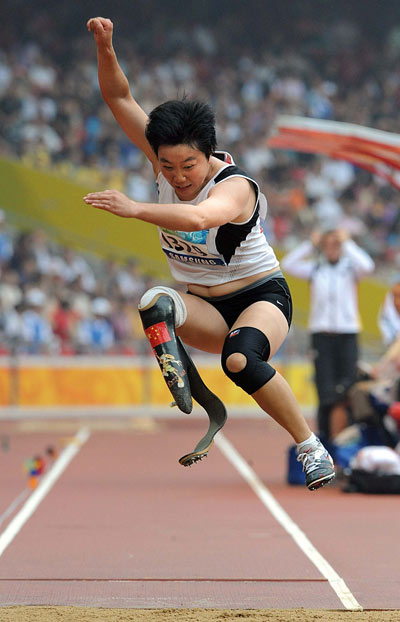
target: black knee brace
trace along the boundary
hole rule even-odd
[[[238,386],[251,395],[269,381],[275,375],[276,370],[271,367],[267,361],[270,354],[270,344],[268,339],[263,332],[256,328],[250,327],[245,327],[232,330],[226,337],[221,356],[222,367],[226,375]],[[238,372],[233,372],[228,369],[226,365],[227,359],[231,354],[240,353],[246,357],[247,362],[244,368]]]

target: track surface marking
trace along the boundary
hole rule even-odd
[[[303,532],[285,511],[255,473],[221,431],[215,439],[215,443],[223,454],[241,475],[265,506],[282,526],[291,536],[296,543],[303,552],[319,570],[323,576],[327,579],[346,609],[354,611],[362,611],[362,607],[355,598],[343,580],[336,572],[328,562],[319,552]]]
[[[0,557],[0,601],[3,605],[64,605],[144,609],[199,607],[225,609],[302,609],[341,610],[348,615],[364,615],[361,611],[348,612],[326,576],[299,547],[292,535],[260,501],[254,491],[216,446],[206,461],[187,470],[178,464],[178,459],[202,434],[205,421],[191,417],[158,421],[150,426],[117,425],[114,419],[94,425],[90,438],[53,488]],[[287,486],[285,478],[287,448],[290,440],[282,429],[271,421],[242,419],[229,421],[225,433],[244,461],[286,514],[294,518],[298,527],[344,580],[357,600],[366,609],[400,609],[400,594],[398,590],[399,558],[396,553],[398,496],[346,495],[332,485],[312,493],[302,486]],[[23,488],[20,466],[24,457],[35,447],[44,446],[64,429],[58,421],[51,440],[45,436],[43,427],[35,433],[10,424],[11,448],[3,457],[7,467],[0,474],[0,490],[4,493],[0,514],[4,513]],[[77,421],[74,429],[67,427],[70,434],[75,433],[80,425]]]
[[[16,510],[29,495],[32,491],[28,488],[26,488],[13,500],[7,508],[0,516],[0,527]]]
[[[29,497],[21,509],[11,521],[6,528],[0,535],[0,557],[35,511],[39,505],[65,470],[71,461],[78,452],[82,444],[86,442],[90,435],[88,427],[83,427],[78,432],[70,444],[66,446],[53,465],[49,472],[43,477],[38,486]]]

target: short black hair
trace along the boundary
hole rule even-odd
[[[148,124],[145,131],[146,137],[157,157],[159,146],[172,146],[182,144],[191,146],[199,150],[208,158],[214,153],[216,146],[215,115],[209,104],[197,101],[184,100],[170,100],[158,106],[150,112]]]

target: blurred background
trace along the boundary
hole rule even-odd
[[[355,123],[396,133],[400,133],[400,6],[397,0],[288,0],[284,3],[273,0],[185,0],[87,1],[83,3],[13,0],[3,0],[3,18],[0,24],[0,357],[1,402],[3,406],[160,405],[169,401],[141,329],[136,307],[142,292],[154,283],[170,284],[154,226],[122,221],[88,208],[81,199],[87,191],[114,187],[143,202],[157,199],[151,167],[118,126],[101,97],[97,79],[96,47],[85,26],[87,19],[100,14],[114,21],[114,47],[137,100],[147,112],[163,101],[185,95],[209,101],[216,111],[218,147],[233,153],[236,162],[258,180],[269,201],[266,235],[280,257],[306,238],[331,215],[375,259],[376,273],[360,286],[363,358],[372,359],[383,352],[377,322],[378,310],[395,275],[400,271],[400,200],[398,191],[386,182],[347,163],[299,153],[268,149],[266,142],[278,113]],[[315,404],[306,333],[308,285],[290,278],[296,309],[294,326],[278,361],[304,406]],[[199,368],[225,401],[243,408],[250,403],[215,372],[215,358],[203,356]]]

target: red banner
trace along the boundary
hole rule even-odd
[[[284,115],[277,118],[272,134],[267,141],[268,147],[326,155],[335,159],[342,159],[383,178],[400,190],[400,135],[354,124]]]

